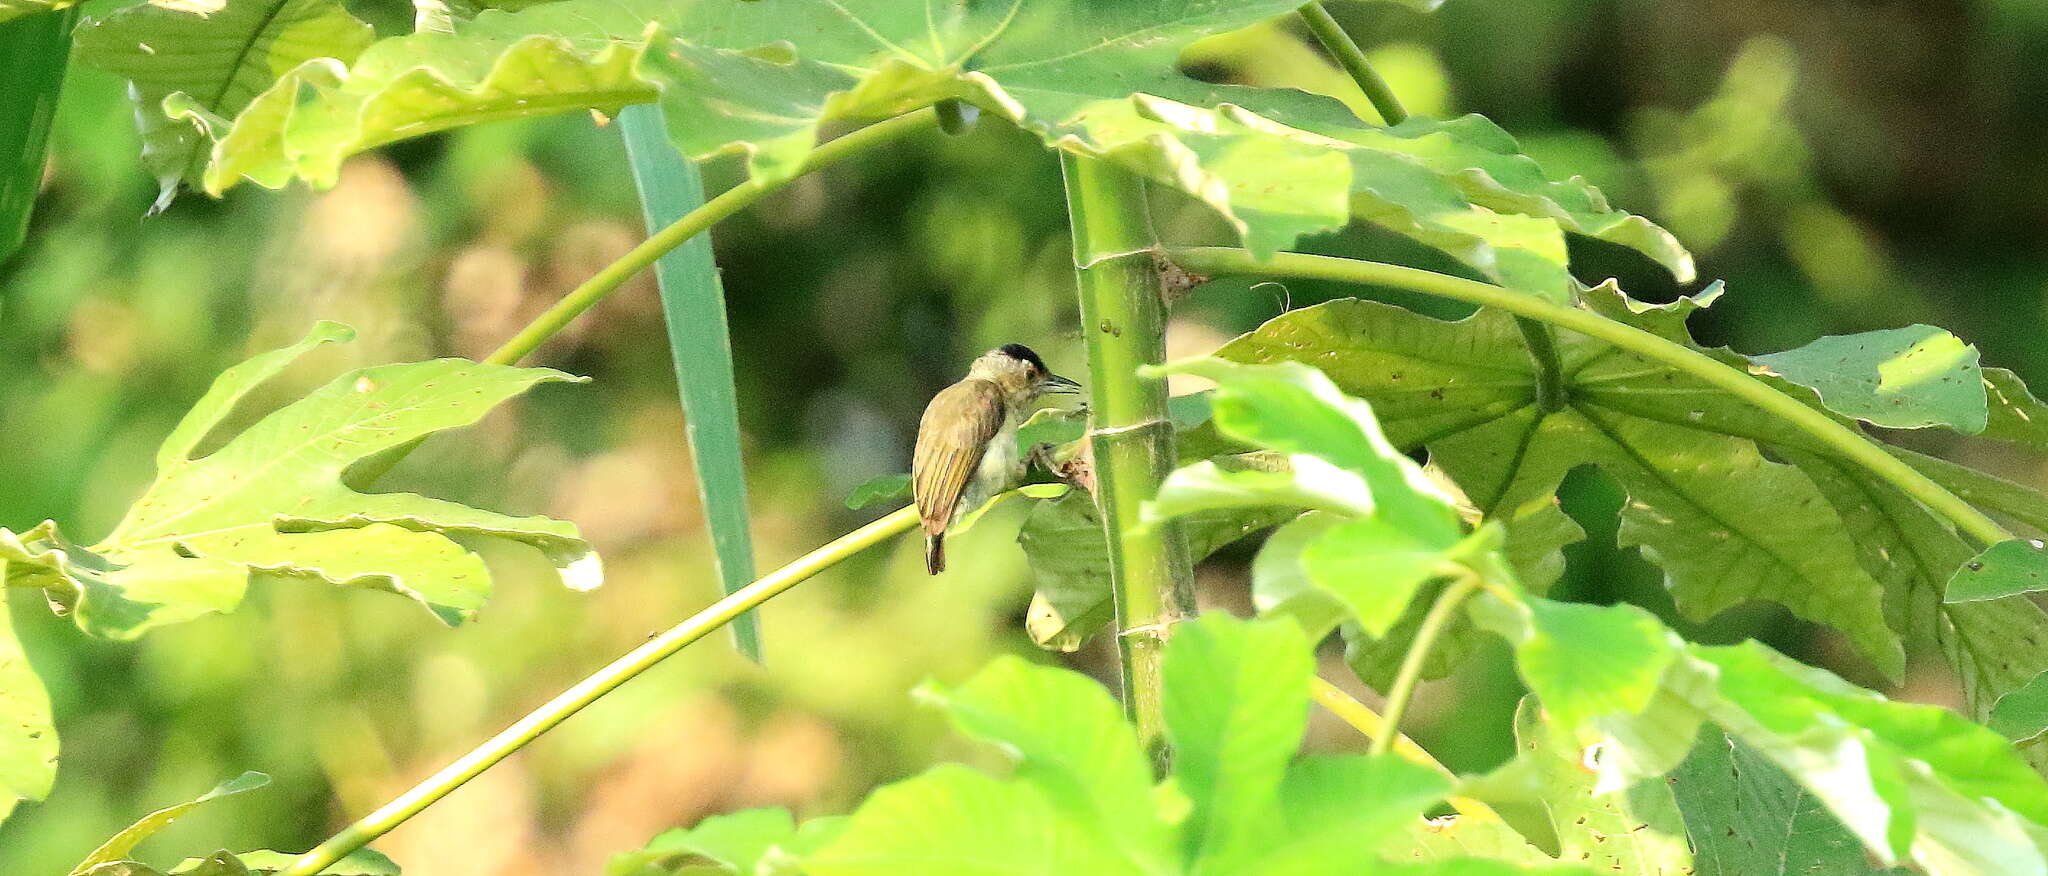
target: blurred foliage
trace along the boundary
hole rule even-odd
[[[1583,173],[1620,205],[1667,223],[1699,256],[1702,277],[1737,277],[1734,292],[1695,322],[1701,340],[1746,352],[1797,347],[1820,335],[1921,323],[1942,325],[2033,382],[2048,380],[2048,178],[2039,174],[2048,115],[2048,13],[2029,0],[1855,4],[1453,0],[1431,17],[1384,5],[1334,8],[1416,112],[1481,112],[1509,129],[1554,174]],[[641,277],[531,362],[597,378],[591,387],[522,399],[462,435],[428,443],[382,485],[577,522],[607,556],[608,586],[589,595],[563,591],[537,556],[482,546],[500,584],[476,623],[449,631],[400,601],[309,585],[256,588],[246,608],[118,644],[84,639],[27,592],[9,594],[17,626],[55,701],[66,750],[55,794],[0,826],[0,872],[46,872],[78,859],[136,817],[247,768],[272,774],[272,787],[218,801],[154,837],[143,856],[163,866],[219,847],[302,849],[717,592],[687,460],[652,280]],[[481,356],[559,295],[638,240],[637,204],[616,132],[586,115],[502,124],[405,143],[349,162],[332,192],[236,190],[225,202],[188,198],[144,220],[155,194],[118,80],[74,68],[57,117],[50,168],[25,247],[0,275],[0,525],[21,529],[52,516],[82,538],[102,536],[150,479],[152,450],[222,367],[299,337],[317,317],[359,326],[359,342],[310,355],[257,399],[274,407],[350,367],[444,355]],[[591,872],[607,856],[710,813],[781,804],[805,816],[846,812],[865,789],[946,759],[993,763],[904,695],[926,677],[957,683],[994,653],[1037,655],[1020,623],[1030,594],[1011,507],[978,526],[953,551],[986,557],[972,573],[925,579],[911,544],[864,558],[767,607],[765,667],[750,667],[723,648],[695,648],[604,701],[377,844],[414,874]],[[1058,373],[1082,372],[1056,162],[1027,135],[986,120],[963,138],[934,137],[804,179],[719,229],[762,563],[777,563],[882,510],[848,511],[839,499],[872,476],[904,471],[918,410],[976,352],[1010,340],[1033,345]],[[1553,595],[1643,604],[1697,642],[1768,624],[1770,644],[1906,698],[1953,704],[1956,684],[1945,668],[1914,665],[1897,688],[1865,669],[1841,638],[1756,607],[1697,624],[1677,618],[1656,570],[1613,546],[1618,487],[1587,470],[1569,477],[1561,500],[1588,531]],[[1483,770],[1508,758],[1519,685],[1496,649],[1420,693],[1410,718],[1416,737],[1454,769]],[[1198,72],[1359,98],[1290,22],[1198,45],[1186,59]],[[1168,338],[1173,358],[1204,353],[1269,316],[1340,294],[1326,285],[1217,282],[1184,301]],[[1581,278],[1616,276],[1637,296],[1663,301],[1684,292],[1644,257],[1607,244],[1573,241]],[[1450,260],[1387,234],[1355,229],[1310,240],[1313,249],[1460,271]],[[1246,611],[1249,547],[1225,548],[1200,571],[1208,608]],[[1986,444],[1915,444],[2041,485],[2048,473]],[[1221,239],[1213,218],[1161,195],[1160,230],[1176,240]],[[350,7],[386,36],[411,26],[410,4],[365,0]],[[1317,751],[1358,747],[1356,735],[1318,713],[1305,743]],[[1100,675],[1110,656],[1097,645],[1066,658]],[[736,161],[705,167],[714,191],[740,177]],[[1456,306],[1386,296],[1435,316],[1459,316]]]

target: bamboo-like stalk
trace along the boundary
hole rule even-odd
[[[1100,515],[1107,540],[1122,667],[1122,686],[1126,710],[1162,774],[1169,762],[1162,713],[1161,657],[1170,625],[1195,613],[1191,562],[1184,533],[1178,521],[1140,527],[1140,505],[1151,498],[1176,460],[1164,379],[1141,376],[1138,369],[1164,361],[1165,304],[1159,287],[1143,181],[1123,171],[1090,158],[1061,154],[1079,289],[1081,321],[1089,359],[1092,427],[1089,436]]]
[[[638,647],[575,684],[468,753],[300,857],[278,876],[312,876],[397,826],[609,692],[747,612],[830,567],[914,527],[919,520],[914,505],[899,510],[839,538],[722,599]]]
[[[1666,338],[1584,310],[1567,307],[1530,293],[1423,270],[1367,261],[1283,252],[1266,261],[1255,260],[1247,250],[1223,247],[1170,248],[1165,254],[1180,267],[1202,274],[1277,276],[1392,287],[1494,308],[1601,340],[1687,373],[1786,422],[1841,457],[1855,463],[1955,524],[1963,533],[1984,546],[2014,538],[2003,526],[1862,434],[1736,368]]]

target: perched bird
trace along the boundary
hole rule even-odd
[[[1020,344],[1006,344],[974,360],[967,377],[939,392],[929,403],[921,419],[912,462],[913,495],[927,536],[927,570],[934,575],[946,568],[943,545],[946,529],[962,514],[1022,481],[1025,465],[1016,448],[1016,429],[1041,393],[1078,392],[1078,383],[1050,373],[1037,353]]]

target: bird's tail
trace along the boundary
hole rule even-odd
[[[933,575],[943,572],[945,567],[944,532],[927,534],[926,562],[928,574]]]

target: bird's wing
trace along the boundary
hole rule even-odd
[[[949,525],[965,488],[973,476],[990,441],[999,431],[1005,415],[1002,393],[992,381],[969,378],[940,391],[927,406],[921,421],[913,461],[913,493],[926,533],[940,533]]]

